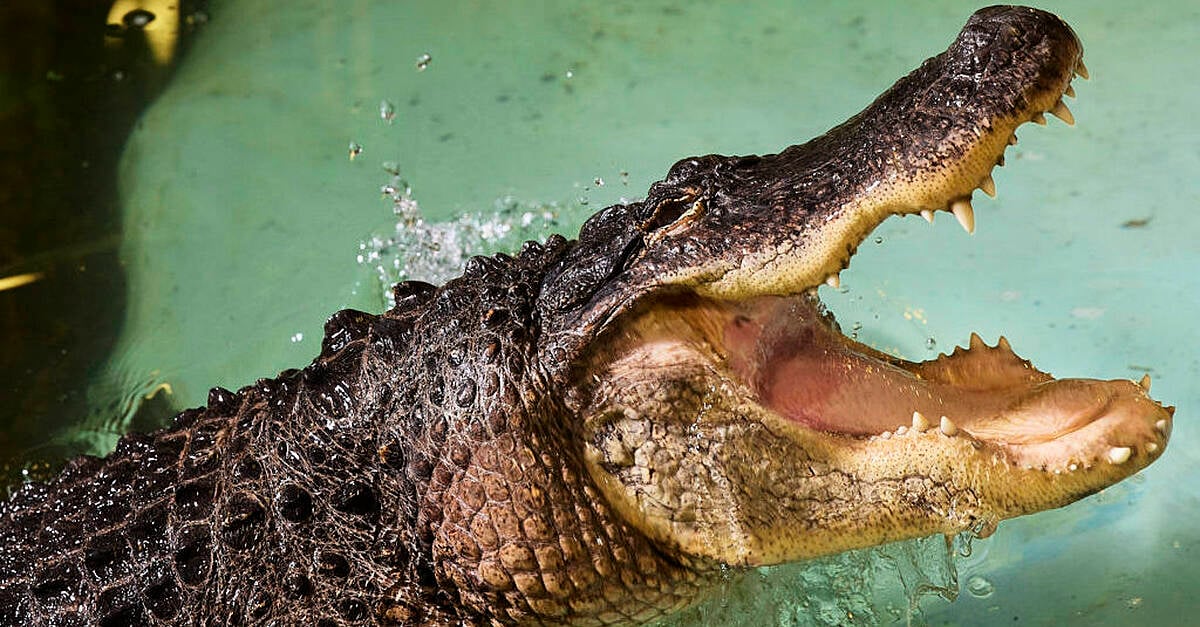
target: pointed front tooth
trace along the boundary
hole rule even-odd
[[[960,199],[952,203],[951,210],[959,223],[968,234],[973,234],[975,227],[975,221],[973,209],[969,199]]]
[[[942,416],[940,420],[939,429],[944,435],[951,437],[955,436],[958,432],[958,428],[947,416]]]
[[[980,184],[979,187],[983,192],[989,196],[994,198],[996,195],[995,181],[989,173]]]
[[[840,288],[840,278],[839,274],[835,273],[830,275],[826,278],[825,283],[832,288],[836,289]]]
[[[926,432],[931,426],[930,421],[922,414],[918,411],[914,411],[912,418],[912,429],[917,432]]]
[[[1141,379],[1138,383],[1138,385],[1144,392],[1149,393],[1151,388],[1151,379],[1149,374],[1147,372]]]
[[[1064,96],[1065,95],[1072,98],[1076,98],[1076,93],[1072,85],[1068,84],[1064,92]]]
[[[921,210],[920,214],[929,224],[933,224],[934,220],[934,211],[927,209],[923,209],[925,210]]]
[[[1065,103],[1060,99],[1053,107],[1050,112],[1057,117],[1069,125],[1074,125],[1075,121],[1073,115]]]
[[[969,339],[969,348],[973,350],[982,348],[985,346],[983,341],[981,337],[976,332],[972,332]]]
[[[1090,78],[1087,68],[1082,59],[1077,62],[1074,73],[1079,76],[1086,80]]]
[[[1037,112],[1031,117],[1031,121],[1039,125],[1046,125],[1047,123],[1045,116],[1041,112]]]
[[[1121,464],[1129,460],[1131,456],[1132,450],[1130,447],[1113,447],[1108,452],[1107,457],[1110,462],[1117,465]]]

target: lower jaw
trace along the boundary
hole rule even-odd
[[[969,347],[924,363],[908,362],[876,351],[842,335],[813,295],[788,298],[766,297],[729,305],[722,338],[732,371],[755,392],[763,405],[802,428],[860,438],[887,438],[931,429],[972,442],[976,449],[990,449],[1011,465],[1054,472],[1071,472],[1101,464],[1122,464],[1135,455],[1157,456],[1165,445],[1171,413],[1149,398],[1142,387],[1129,381],[1055,380],[1012,352],[1004,338],[993,348],[974,335]]]

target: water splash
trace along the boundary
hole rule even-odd
[[[374,234],[359,244],[357,263],[370,270],[375,280],[371,290],[390,309],[394,304],[391,286],[399,281],[418,280],[440,284],[461,274],[466,261],[472,256],[515,251],[528,239],[543,242],[550,234],[561,230],[559,221],[564,212],[571,215],[581,213],[577,208],[556,203],[522,202],[508,195],[496,200],[491,211],[469,213],[449,222],[432,222],[426,219],[409,183],[401,177],[397,166],[389,161],[384,168],[392,178],[380,188],[384,196],[390,199],[396,220],[390,233]]]
[[[739,579],[731,576],[724,581],[721,592],[712,600],[660,623],[664,625],[816,625],[820,626],[867,625],[902,622],[912,625],[924,623],[920,605],[927,599],[940,598],[952,601],[958,596],[959,585],[956,564],[959,559],[958,546],[966,539],[961,535],[950,539],[940,535],[844,553],[806,562],[751,570]]]

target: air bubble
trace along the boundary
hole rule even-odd
[[[363,145],[353,141],[349,143],[348,148],[349,159],[352,161],[356,159],[363,151]]]
[[[428,53],[422,53],[418,58],[416,64],[416,68],[420,71],[424,71],[429,65],[432,59],[431,55]]]
[[[389,101],[385,99],[381,101],[379,110],[380,112],[380,118],[389,124],[389,125],[393,123],[395,116],[395,106]]]
[[[875,244],[879,245],[884,243],[884,239],[882,236],[878,236],[874,238],[874,240]]]
[[[925,343],[926,348],[931,351],[935,350],[937,344],[935,339],[931,337],[928,337]]]
[[[980,598],[986,598],[992,595],[994,591],[994,586],[989,580],[979,575],[973,575],[967,579],[966,586],[969,593],[974,596]]]

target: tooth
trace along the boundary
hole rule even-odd
[[[920,214],[929,224],[933,224],[934,220],[934,211],[927,209],[923,209],[925,210],[921,210]]]
[[[1037,112],[1031,117],[1031,121],[1039,125],[1046,125],[1047,123],[1045,116],[1041,112]]]
[[[980,184],[979,187],[984,193],[993,198],[996,196],[996,189],[994,180],[989,173]]]
[[[1089,73],[1082,59],[1077,62],[1074,72],[1077,75],[1085,79],[1086,80],[1090,78]]]
[[[824,282],[832,288],[837,289],[840,287],[840,277],[837,273],[829,275]]]
[[[1151,378],[1147,372],[1141,379],[1138,383],[1138,385],[1144,392],[1149,393],[1151,389]]]
[[[1169,437],[1171,430],[1171,425],[1167,419],[1159,419],[1155,424],[1156,429],[1160,432]]]
[[[1008,140],[1008,145],[1010,146],[1014,146],[1018,144],[1018,139],[1014,132],[1014,134],[1013,133]]]
[[[890,439],[892,434],[888,431],[885,431],[879,435],[880,438],[885,440]]]
[[[1157,442],[1150,442],[1146,444],[1146,448],[1147,452],[1151,453],[1155,453],[1159,449]]]
[[[970,336],[969,343],[969,348],[973,350],[976,349],[980,349],[985,346],[983,341],[981,337],[976,332],[972,332]]]
[[[958,428],[947,416],[941,416],[939,428],[944,435],[952,437],[958,433]]]
[[[1108,459],[1111,463],[1119,465],[1128,460],[1131,456],[1132,451],[1130,447],[1114,447],[1109,450],[1107,455]]]
[[[1064,95],[1074,98],[1076,97],[1075,91],[1072,85],[1068,84],[1064,92]]]
[[[927,430],[932,426],[929,420],[918,411],[914,411],[912,418],[912,429],[917,432],[923,432]]]
[[[1074,125],[1075,121],[1073,115],[1065,103],[1060,99],[1054,106],[1050,112],[1057,117],[1069,125]]]
[[[899,425],[895,430],[895,435],[903,435],[907,432],[908,428],[908,427],[904,425]]]
[[[1009,352],[1013,352],[1011,346],[1008,340],[1001,334],[998,341],[997,347]]]
[[[960,199],[952,203],[951,210],[960,224],[968,234],[973,234],[975,227],[975,221],[973,209],[969,199]]]

